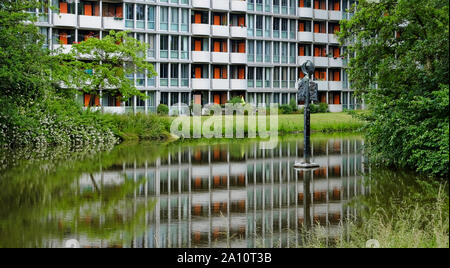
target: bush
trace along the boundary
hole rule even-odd
[[[326,103],[319,103],[318,105],[314,104],[311,104],[310,107],[310,112],[311,114],[320,113],[327,113],[328,111],[328,104]],[[304,109],[303,107],[300,111],[301,114],[304,114]]]
[[[228,103],[235,104],[244,104],[244,102],[242,98],[237,96],[235,97],[234,97],[228,101]]]
[[[291,106],[286,104],[285,105],[281,105],[280,108],[280,110],[282,114],[292,114],[293,112],[293,110]]]
[[[169,110],[168,106],[164,104],[160,104],[157,108],[157,114],[162,115],[167,115],[169,114]]]
[[[291,107],[292,111],[293,112],[297,112],[298,110],[298,106],[297,102],[295,98],[291,98],[289,105]]]
[[[119,142],[100,112],[85,111],[72,99],[67,99],[49,95],[47,99],[38,103],[31,103],[25,108],[19,106],[15,106],[4,99],[0,99],[0,132],[0,143],[1,147],[18,148],[28,147],[33,148],[46,148],[52,146],[59,146],[73,148],[101,148],[110,146]]]

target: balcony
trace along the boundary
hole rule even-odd
[[[77,26],[77,15],[73,14],[54,14],[53,17],[53,22],[54,26],[58,26],[75,27]]]
[[[301,18],[312,18],[313,16],[313,10],[312,8],[302,7],[300,8],[298,8],[298,13]]]
[[[246,12],[247,10],[247,1],[233,0],[231,0],[231,11],[236,12]]]
[[[192,7],[195,8],[202,8],[209,9],[210,7],[210,0],[192,0]]]
[[[209,24],[192,24],[192,34],[195,35],[210,35],[210,28],[211,28]]]
[[[314,57],[314,61],[313,61],[317,68],[318,67],[328,67],[328,57]]]
[[[314,41],[320,43],[328,43],[328,34],[324,33],[314,33]]]
[[[230,31],[231,37],[236,38],[246,38],[247,36],[247,27],[236,26],[232,26],[231,28],[230,26]]]
[[[228,26],[224,26],[214,25],[210,28],[212,28],[212,34],[213,36],[228,37],[229,35],[229,28]]]
[[[319,81],[315,80],[314,82],[318,84],[318,90],[321,91],[328,91],[328,82],[326,81]]]
[[[315,9],[314,10],[314,18],[317,19],[324,20],[328,20],[328,12],[327,10]]]
[[[309,60],[312,62],[313,62],[313,57],[311,56],[299,56],[297,59],[297,61],[300,67],[303,63],[304,63]]]
[[[79,23],[81,28],[94,29],[101,29],[102,25],[102,22],[101,17],[97,16],[90,16],[80,15],[79,18]]]
[[[342,112],[343,110],[343,106],[340,104],[329,104],[328,106],[329,110],[331,113]]]
[[[313,32],[298,32],[298,38],[297,36],[298,41],[307,42],[313,42],[314,38]]]
[[[329,84],[329,90],[332,91],[342,91],[343,87],[342,85],[342,81],[330,81]]]
[[[229,54],[226,52],[212,52],[212,62],[215,63],[229,63]]]
[[[233,90],[246,90],[247,88],[247,80],[245,79],[231,79],[230,82],[230,89]]]
[[[116,114],[125,114],[125,107],[117,107],[107,106],[103,106],[101,109],[103,113]]]
[[[109,17],[103,17],[103,27],[106,29],[112,29],[123,30],[125,27],[124,19],[123,18]]]
[[[210,90],[210,79],[199,79],[193,78],[192,81],[192,88],[196,90]]]
[[[53,50],[61,49],[61,52],[65,54],[70,53],[71,49],[72,49],[72,45],[62,45],[56,44],[58,45],[53,45]]]
[[[339,44],[339,42],[337,36],[338,35],[333,34],[329,34],[328,37],[329,43]]]
[[[192,61],[195,62],[209,63],[210,61],[210,52],[204,51],[192,51]]]
[[[342,20],[342,12],[340,11],[329,11],[329,18],[330,20],[334,20],[338,21]]]
[[[230,60],[231,64],[247,64],[247,54],[245,53],[231,53]]]
[[[212,79],[212,89],[215,90],[228,90],[229,88],[229,80],[227,79]]]
[[[341,68],[343,65],[343,60],[340,58],[330,58],[329,61],[329,67],[337,67]]]
[[[212,9],[215,10],[226,10],[228,11],[230,7],[229,0],[223,0],[217,1],[219,0],[213,0],[212,3]]]

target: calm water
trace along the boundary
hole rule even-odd
[[[301,136],[283,139],[275,150],[260,150],[258,142],[251,141],[206,145],[144,145],[120,146],[109,152],[78,160],[43,162],[16,167],[2,173],[0,200],[0,247],[63,247],[68,239],[77,239],[83,247],[270,247],[289,247],[301,245],[305,229],[319,223],[327,243],[337,237],[345,235],[346,219],[357,219],[360,215],[357,206],[348,206],[349,202],[369,193],[369,187],[365,183],[369,170],[362,139],[357,137],[315,137],[312,142],[313,160],[321,166],[311,173],[295,170],[293,164],[300,160],[303,153]]]

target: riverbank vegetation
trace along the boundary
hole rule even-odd
[[[340,42],[348,44],[348,53],[351,57],[349,64],[349,79],[359,96],[363,96],[369,111],[363,114],[367,122],[366,137],[373,161],[384,165],[412,169],[431,176],[447,177],[449,161],[449,1],[445,0],[387,0],[375,1],[361,0],[358,5],[357,11],[352,18],[341,22]]]
[[[423,178],[417,178],[415,174],[400,171],[380,170],[373,170],[367,184],[370,188],[370,193],[354,200],[348,205],[361,212],[360,219],[347,219],[349,222],[343,226],[342,233],[327,242],[323,235],[326,231],[324,227],[317,226],[311,231],[305,231],[309,234],[300,246],[312,247],[365,248],[368,240],[378,240],[380,248],[449,248],[449,186],[447,182],[428,181]]]

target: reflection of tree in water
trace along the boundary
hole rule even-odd
[[[69,237],[73,238],[80,234],[84,234],[93,239],[105,239],[109,241],[120,241],[132,238],[144,228],[145,214],[153,208],[154,200],[149,199],[134,201],[134,192],[145,183],[145,179],[135,181],[125,176],[121,185],[105,186],[95,182],[92,190],[80,192],[77,182],[82,174],[91,174],[92,178],[99,170],[118,165],[133,159],[139,164],[155,157],[154,150],[147,146],[145,152],[137,147],[120,146],[110,153],[94,155],[83,160],[67,161],[61,161],[57,164],[41,162],[33,164],[23,164],[1,173],[0,185],[0,247],[39,247],[50,246],[43,241],[57,240],[62,241]]]

